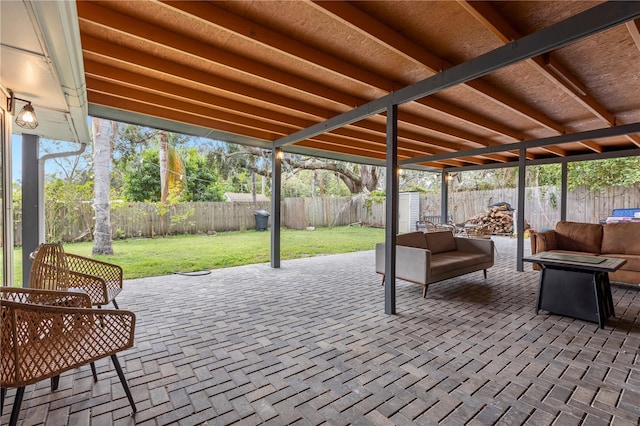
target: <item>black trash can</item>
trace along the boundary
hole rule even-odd
[[[256,231],[266,231],[268,227],[268,219],[270,215],[270,213],[265,210],[258,210],[254,212],[256,227]]]

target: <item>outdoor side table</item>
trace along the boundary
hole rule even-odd
[[[605,319],[615,314],[608,273],[616,270],[626,263],[626,259],[610,258],[599,256],[589,256],[552,252],[542,252],[523,258],[523,261],[536,263],[542,266],[539,283],[536,307],[536,314],[542,309],[552,313],[598,323],[600,328],[604,328]]]

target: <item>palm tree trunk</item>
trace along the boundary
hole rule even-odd
[[[94,144],[94,201],[95,217],[94,240],[92,251],[93,254],[113,254],[111,229],[110,220],[110,178],[112,129],[109,121],[96,118],[92,118],[92,128]]]

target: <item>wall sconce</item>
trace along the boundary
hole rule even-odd
[[[12,90],[8,89],[9,96],[8,105],[8,110],[11,114],[14,110],[15,100],[20,100],[26,103],[17,115],[15,121],[18,126],[27,129],[33,129],[37,128],[38,124],[38,120],[33,107],[30,101],[23,99],[15,97]]]
[[[280,150],[279,149],[276,153],[277,158],[281,160],[284,159],[285,154],[284,151]]]

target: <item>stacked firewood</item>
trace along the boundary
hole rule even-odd
[[[514,229],[514,212],[497,206],[492,206],[489,211],[479,214],[465,221],[465,226],[481,229],[487,233],[496,234],[512,234]],[[529,224],[525,221],[525,229],[529,229]]]

